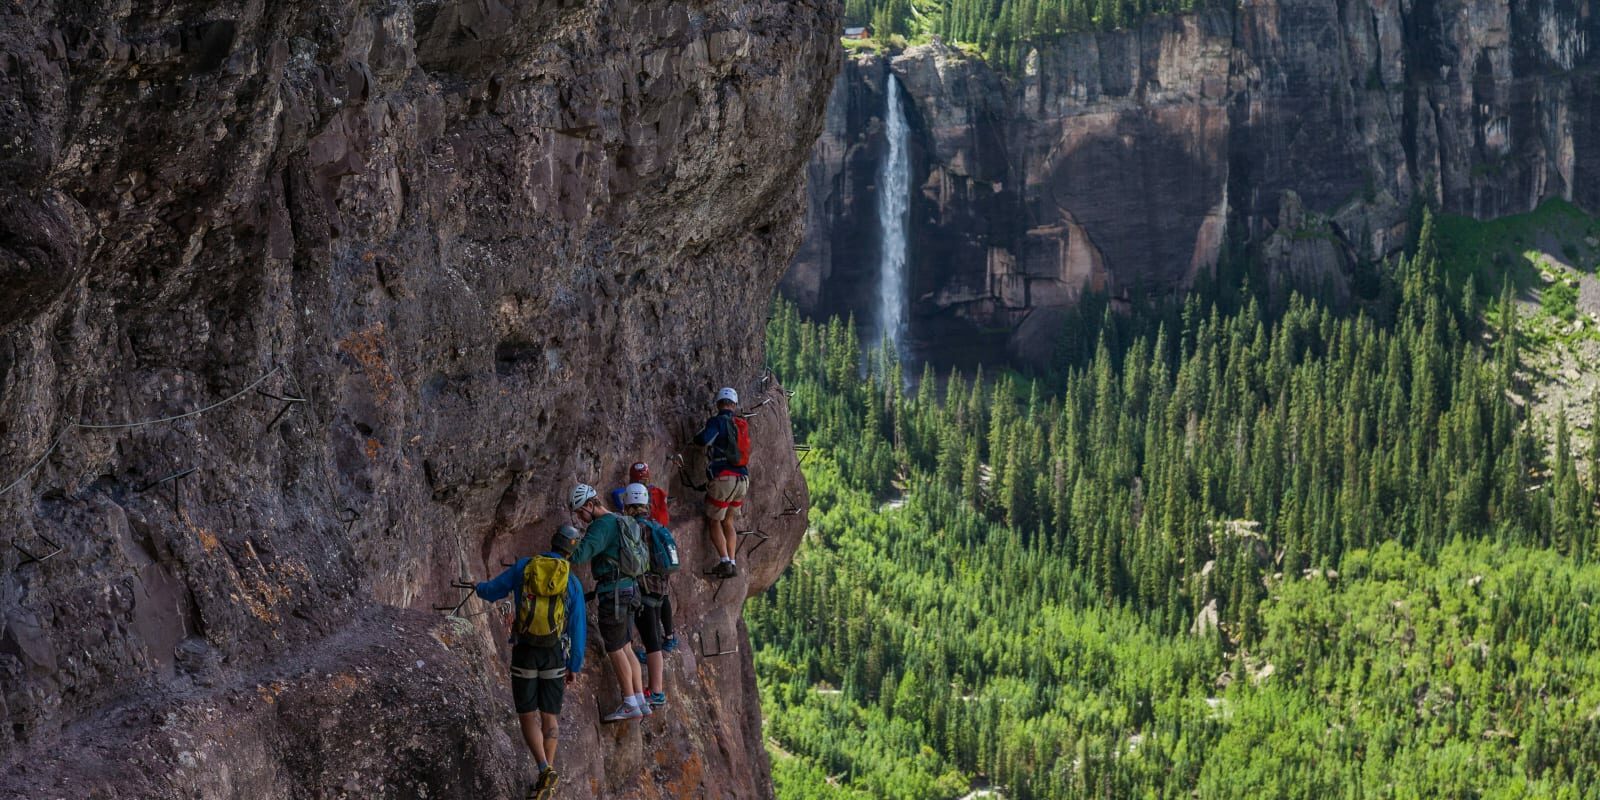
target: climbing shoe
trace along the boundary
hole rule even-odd
[[[649,705],[652,707],[661,707],[666,705],[667,698],[664,692],[654,692],[649,695]]]
[[[634,653],[641,665],[647,665],[648,661],[648,655],[644,649],[635,649]]]
[[[601,719],[602,722],[609,723],[637,719],[643,716],[643,712],[638,708],[625,702],[617,710],[605,715]]]
[[[673,636],[669,636],[663,643],[662,648],[663,652],[670,653],[675,652],[678,647],[678,641],[675,635]]]

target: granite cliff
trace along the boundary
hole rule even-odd
[[[1234,9],[1150,20],[1132,30],[1071,36],[1028,53],[1019,71],[1002,71],[939,42],[887,56],[850,57],[830,99],[826,128],[808,167],[811,189],[806,241],[784,281],[784,292],[812,314],[852,312],[868,321],[879,237],[872,211],[882,137],[883,87],[891,71],[908,91],[912,118],[911,332],[917,352],[951,361],[1006,348],[1026,360],[1047,359],[1065,311],[1088,289],[1120,298],[1171,292],[1214,264],[1229,230],[1264,259],[1277,286],[1318,283],[1343,292],[1349,266],[1389,254],[1404,242],[1414,202],[1484,218],[1529,210],[1544,198],[1559,197],[1600,210],[1600,5],[1588,0],[1247,0]]]
[[[560,762],[571,796],[751,798],[771,795],[740,605],[780,574],[804,529],[805,500],[780,386],[762,372],[761,336],[771,294],[801,235],[800,179],[837,66],[837,7],[830,0],[273,2],[23,2],[0,6],[0,487],[0,797],[491,798],[519,796],[531,772],[510,712],[499,614],[472,599],[451,619],[455,578],[481,579],[542,543],[566,516],[560,498],[577,479],[608,487],[641,457],[663,478],[720,384],[739,388],[753,417],[755,488],[742,525],[771,536],[747,538],[744,574],[722,586],[697,574],[709,559],[691,489],[671,483],[688,569],[674,581],[685,653],[670,662],[671,710],[642,724],[598,725],[616,689],[597,646],[567,701]]]

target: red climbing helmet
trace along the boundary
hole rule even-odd
[[[630,483],[647,483],[650,475],[650,469],[647,463],[643,462],[638,462],[631,465],[628,475]]]

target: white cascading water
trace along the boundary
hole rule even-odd
[[[909,203],[909,162],[907,149],[908,131],[899,83],[891,72],[886,85],[887,104],[886,127],[889,149],[879,177],[877,205],[882,240],[879,270],[879,336],[888,338],[898,356],[903,359],[908,287],[905,270],[907,257],[906,227]]]

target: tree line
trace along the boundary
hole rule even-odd
[[[1011,62],[1026,44],[1044,42],[1068,33],[1117,30],[1131,27],[1150,17],[1192,12],[1210,7],[1227,7],[1223,0],[845,0],[845,24],[869,26],[877,39],[899,36],[910,40],[935,33],[947,42],[970,44],[1001,62]]]
[[[1341,312],[1297,295],[1273,310],[1248,293],[1235,303],[1190,299],[1143,328],[1109,313],[1069,346],[1056,376],[924,374],[912,390],[884,351],[863,354],[850,321],[809,322],[780,302],[768,332],[769,362],[792,389],[795,432],[817,450],[808,464],[813,527],[791,573],[748,611],[771,737],[790,754],[778,776],[826,774],[838,781],[783,780],[780,796],[960,797],[982,775],[1022,798],[1154,796],[1409,797],[1572,797],[1600,780],[1599,519],[1600,429],[1577,438],[1562,417],[1545,424],[1519,408],[1517,323],[1505,312],[1491,331],[1478,328],[1475,292],[1446,285],[1427,220],[1415,250],[1387,270],[1384,300],[1360,312]]]

